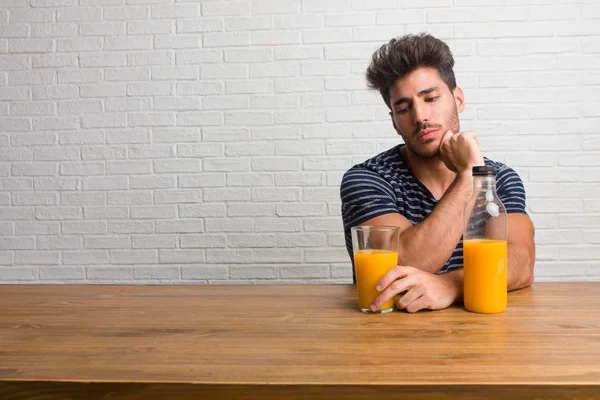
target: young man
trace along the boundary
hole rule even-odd
[[[380,294],[371,307],[376,310],[387,300],[398,294],[397,307],[410,312],[443,309],[462,299],[462,271],[463,263],[462,236],[464,224],[464,211],[473,189],[472,166],[485,165],[496,166],[497,192],[508,213],[508,289],[513,290],[532,285],[535,254],[534,227],[525,210],[525,190],[521,179],[515,171],[503,164],[484,158],[480,150],[476,132],[461,132],[458,115],[465,107],[463,92],[456,84],[453,68],[454,62],[451,52],[445,43],[429,35],[419,34],[393,39],[374,53],[366,75],[370,88],[379,90],[389,109],[393,127],[405,142],[347,170],[343,178],[340,190],[347,248],[352,258],[351,227],[359,225],[390,225],[401,227],[398,264],[378,282],[377,289]]]

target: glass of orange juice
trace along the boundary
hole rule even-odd
[[[372,311],[370,307],[373,302],[380,294],[375,288],[376,283],[391,269],[398,264],[398,251],[399,227],[387,226],[359,226],[351,228],[351,232],[353,247],[353,255],[358,297],[359,309],[366,313],[385,313],[393,311],[394,303],[393,298],[385,303],[377,311]]]

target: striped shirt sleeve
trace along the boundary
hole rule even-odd
[[[378,174],[364,167],[355,167],[346,172],[343,177],[340,188],[340,194],[342,206],[342,216],[345,230],[358,225],[370,219],[385,214],[402,212],[398,208],[397,204],[403,204],[398,199],[391,185]]]
[[[519,175],[511,168],[504,165],[497,174],[497,193],[499,198],[505,206],[507,213],[526,213],[526,195],[523,183]]]

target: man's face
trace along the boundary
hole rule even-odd
[[[464,105],[462,91],[458,87],[452,93],[435,68],[429,67],[421,67],[393,83],[390,89],[391,118],[396,131],[403,139],[408,149],[419,157],[430,159],[439,156],[439,147],[442,135],[448,130],[457,133],[460,129],[458,117],[458,113],[463,111]]]

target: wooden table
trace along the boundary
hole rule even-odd
[[[16,400],[27,399],[103,399],[110,400],[133,399],[316,399],[321,398],[378,399],[587,398],[600,400],[600,282],[591,283],[536,283],[533,287],[510,293],[507,312],[496,315],[480,315],[467,312],[459,305],[440,311],[411,314],[396,311],[386,315],[367,315],[357,311],[355,288],[349,285],[229,285],[225,286],[187,285],[153,286],[112,285],[0,285],[0,399]]]

